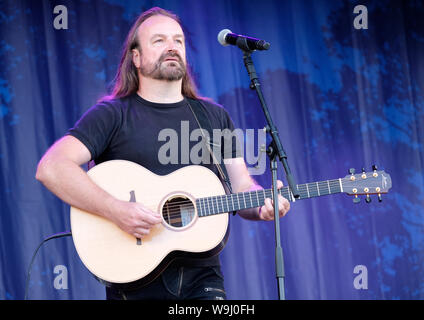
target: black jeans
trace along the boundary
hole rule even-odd
[[[109,300],[200,300],[226,300],[223,275],[219,266],[200,267],[196,267],[170,266],[158,278],[148,285],[136,290],[123,290],[112,287],[106,289],[106,298]]]

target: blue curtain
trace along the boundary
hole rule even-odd
[[[238,128],[259,130],[266,124],[256,95],[250,88],[239,48],[222,46],[215,40],[219,31],[227,27],[235,32],[265,39],[271,43],[270,50],[252,54],[270,111],[279,131],[296,184],[345,177],[351,168],[371,170],[372,163],[391,175],[393,186],[380,204],[373,195],[371,203],[354,204],[350,196],[340,194],[293,202],[290,213],[280,221],[286,278],[285,292],[288,299],[424,299],[424,181],[423,177],[424,63],[424,7],[422,1],[299,1],[250,1],[234,0],[199,1],[193,0],[175,1],[63,0],[59,1],[1,0],[0,5],[0,261],[0,299],[23,299],[27,272],[32,255],[40,241],[49,235],[70,229],[69,207],[44,188],[34,177],[38,161],[51,144],[63,135],[95,101],[106,92],[115,74],[125,36],[136,17],[146,9],[158,5],[179,15],[188,31],[188,56],[202,95],[210,97],[226,107]],[[278,299],[274,265],[274,226],[272,222],[252,222],[232,216],[230,240],[221,255],[228,299]],[[28,293],[30,299],[105,299],[104,287],[94,279],[80,261],[71,237],[48,241],[40,250],[34,262]],[[66,6],[68,15],[68,29],[56,29],[53,24],[56,5]],[[368,14],[360,22],[365,29],[355,28],[356,5],[364,5]],[[253,177],[266,188],[271,184],[268,163],[265,173]],[[67,276],[66,286],[56,286],[54,282]],[[286,182],[283,170],[279,163],[279,178]]]

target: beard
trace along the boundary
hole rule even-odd
[[[143,76],[158,80],[173,81],[177,81],[181,79],[185,76],[186,72],[186,66],[179,54],[175,52],[166,52],[161,55],[156,63],[149,63],[141,64],[140,68],[140,72]],[[171,57],[177,59],[177,61],[169,60],[171,61],[165,61],[166,59]]]

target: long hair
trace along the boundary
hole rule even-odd
[[[121,59],[114,81],[114,83],[111,95],[104,98],[111,99],[122,98],[137,92],[139,88],[139,82],[137,70],[132,60],[132,50],[136,48],[140,48],[137,38],[137,32],[138,28],[144,21],[153,16],[158,15],[166,16],[175,20],[181,27],[183,29],[182,24],[178,16],[167,10],[157,7],[153,7],[140,15],[135,22],[129,32],[123,47]],[[182,80],[182,95],[189,98],[198,99],[197,89],[187,63],[186,72]]]

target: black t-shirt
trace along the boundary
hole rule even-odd
[[[158,175],[165,175],[185,166],[195,164],[203,165],[218,174],[217,170],[210,157],[209,153],[203,154],[203,149],[199,149],[199,141],[202,141],[202,137],[196,133],[201,132],[186,99],[177,103],[163,104],[154,103],[141,98],[137,93],[127,97],[114,100],[104,101],[90,108],[68,133],[78,139],[87,147],[91,154],[91,158],[97,164],[105,161],[117,159],[128,160],[139,164]],[[227,134],[234,130],[234,125],[230,117],[224,108],[203,99],[203,104],[206,108],[207,117],[210,121],[212,130],[218,129],[227,133],[219,142],[215,141],[211,132],[210,137],[214,144],[221,144],[221,158],[233,158],[242,156],[232,136]],[[219,265],[219,258],[218,256],[206,259],[194,259],[176,260],[174,264],[195,266],[214,265]],[[179,138],[175,146],[175,136]],[[228,144],[230,138],[233,143]],[[189,139],[195,129],[194,135]]]

